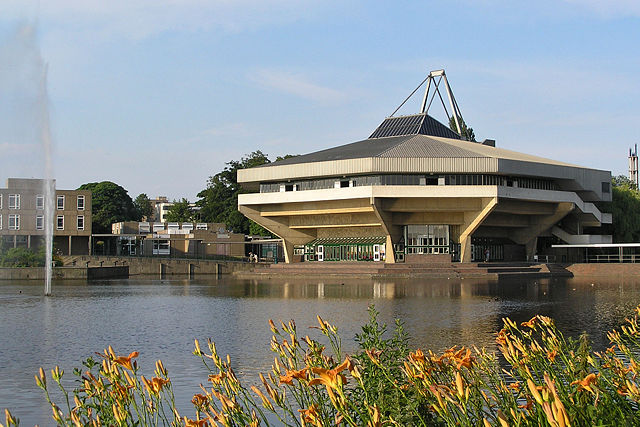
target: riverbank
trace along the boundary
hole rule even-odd
[[[531,278],[535,279],[569,277],[640,277],[640,263],[543,264],[525,263],[407,263],[389,264],[369,262],[342,262],[277,264],[234,261],[138,257],[94,256],[64,257],[64,267],[55,267],[54,272],[54,279],[99,279],[122,278],[145,275],[164,277],[185,277],[234,275],[243,278],[351,276],[378,278],[433,278],[456,279],[481,278],[486,279],[515,278]],[[0,268],[0,280],[44,280],[44,272],[42,268]]]

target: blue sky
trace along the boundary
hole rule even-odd
[[[640,3],[636,0],[563,0],[555,1],[477,0],[428,1],[170,0],[4,0],[0,4],[0,178],[41,175],[33,109],[41,66],[46,63],[50,114],[54,146],[54,172],[59,188],[75,188],[86,182],[113,180],[127,189],[132,197],[142,193],[194,200],[209,176],[221,170],[225,163],[258,149],[270,155],[301,154],[366,138],[432,69],[445,69],[464,117],[479,139],[494,138],[501,147],[626,175],[628,147],[640,142],[640,54]],[[417,96],[400,113],[416,113],[421,96]]]

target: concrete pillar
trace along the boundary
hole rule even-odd
[[[526,257],[527,261],[532,261],[536,251],[537,247],[537,240],[538,240],[537,236],[525,243]]]
[[[482,205],[482,209],[478,211],[464,212],[464,223],[461,228],[460,241],[461,247],[460,262],[471,262],[472,258],[471,245],[471,237],[474,232],[494,209],[498,203],[497,198],[492,198],[488,199],[483,199]]]
[[[69,256],[72,255],[72,237],[70,234],[68,237],[68,254]]]
[[[285,259],[285,263],[290,263],[298,261],[294,258],[294,244],[291,242],[284,239],[283,240],[283,247]]]
[[[29,248],[30,250],[31,246],[31,235],[28,235],[27,238],[27,248]]]

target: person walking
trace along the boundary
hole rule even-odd
[[[485,262],[489,262],[490,256],[490,252],[489,248],[486,248],[485,251],[484,256],[485,254]]]

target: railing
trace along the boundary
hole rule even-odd
[[[586,263],[636,263],[640,262],[640,254],[597,254],[595,255],[589,255],[586,259]]]
[[[533,256],[533,260],[534,262],[547,263],[555,263],[556,261],[556,256],[554,255],[535,255]]]

